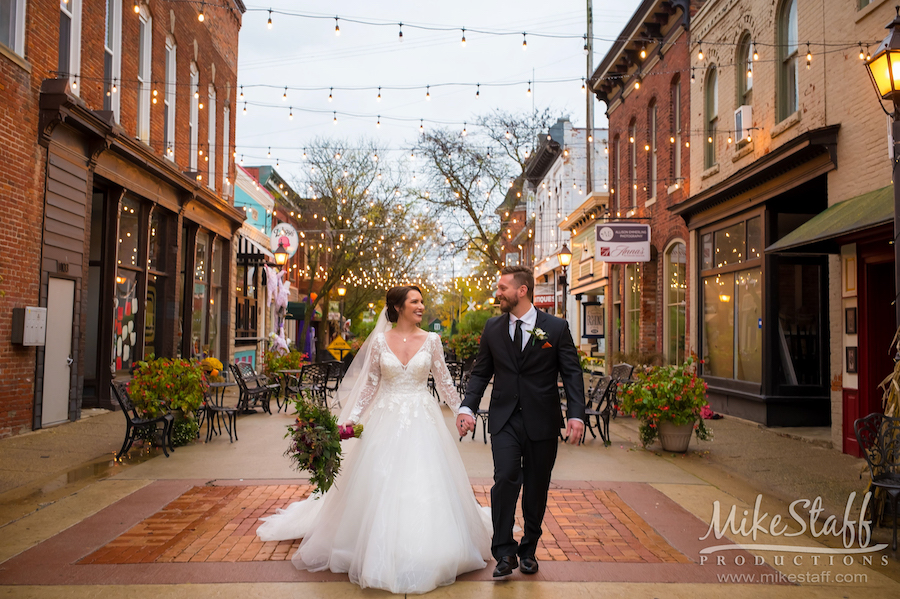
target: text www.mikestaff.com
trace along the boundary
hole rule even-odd
[[[716,574],[719,583],[761,584],[834,583],[854,584],[867,583],[867,573],[835,573],[828,571],[821,572],[787,573],[780,572],[753,574]]]

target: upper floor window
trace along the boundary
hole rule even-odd
[[[704,158],[704,167],[709,168],[716,164],[716,135],[718,123],[718,96],[717,73],[715,67],[710,67],[709,71],[706,78],[706,85],[704,90],[705,110],[705,134],[706,140]]]
[[[654,100],[649,109],[648,113],[649,149],[648,165],[649,167],[649,184],[648,197],[651,201],[657,197],[657,186],[658,182],[657,171],[657,105]]]
[[[680,79],[676,78],[671,85],[671,111],[672,133],[670,137],[670,144],[672,147],[672,167],[671,171],[676,184],[680,183],[681,176],[682,142],[681,99],[680,95],[681,91]]]
[[[24,56],[24,29],[26,5],[25,0],[0,0],[0,43],[21,56]]]
[[[150,137],[151,76],[152,34],[152,19],[146,9],[142,6],[139,19],[138,60],[138,66],[137,77],[138,81],[137,94],[137,136],[143,143],[149,143]]]
[[[214,87],[210,84],[208,92],[208,149],[207,153],[208,165],[208,179],[207,184],[210,189],[215,190],[216,168],[217,153],[216,150],[216,92]]]
[[[737,106],[750,105],[752,100],[753,76],[753,44],[751,39],[749,33],[745,33],[742,37],[738,47],[736,58],[737,71]]]
[[[629,139],[630,147],[629,164],[630,202],[629,207],[633,207],[637,205],[637,151],[636,128],[636,124],[633,120],[629,127]]]
[[[69,80],[71,93],[79,95],[80,50],[81,46],[81,0],[60,0],[59,41],[58,66],[57,71],[58,76]]]
[[[189,166],[191,171],[197,171],[198,162],[199,118],[199,73],[195,64],[192,62],[190,74],[190,100],[189,133],[190,144],[189,151]]]
[[[120,117],[120,102],[119,87],[121,75],[121,19],[122,3],[115,0],[106,0],[106,28],[104,44],[104,83],[105,87],[104,102],[104,110],[113,111],[116,122]]]
[[[222,172],[222,178],[221,195],[227,199],[231,194],[230,179],[230,169],[232,157],[232,153],[230,139],[230,108],[226,105],[223,109],[223,143]]]
[[[174,41],[170,38],[166,40],[165,57],[165,79],[164,96],[163,100],[164,104],[164,140],[165,156],[174,162],[175,128],[176,94],[177,87],[176,72],[176,47]]]
[[[611,191],[611,195],[619,194],[614,198],[616,207],[621,207],[620,203],[617,198],[622,197],[622,187],[621,187],[623,179],[622,168],[622,154],[621,141],[618,135],[614,139],[613,151],[614,153],[614,175],[613,188]]]
[[[798,110],[798,69],[799,65],[798,56],[798,37],[797,0],[786,0],[780,9],[777,26],[778,34],[779,70],[777,82],[777,91],[778,121],[783,120]]]

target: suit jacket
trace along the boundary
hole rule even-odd
[[[547,335],[546,340],[538,340],[533,334],[521,352],[514,348],[509,332],[509,315],[505,314],[488,319],[481,337],[480,346],[467,387],[466,397],[461,404],[475,412],[478,408],[485,389],[493,376],[494,381],[489,410],[489,432],[494,435],[504,426],[518,405],[521,405],[526,433],[531,441],[548,440],[556,437],[563,422],[557,381],[560,374],[566,391],[568,417],[583,419],[585,409],[583,376],[573,339],[566,321],[538,310],[535,328],[542,329]]]

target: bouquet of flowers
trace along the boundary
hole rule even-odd
[[[330,489],[340,469],[342,455],[341,440],[349,438],[360,437],[363,431],[362,425],[350,426],[338,426],[335,416],[325,407],[298,398],[295,402],[296,412],[296,421],[288,426],[288,431],[285,436],[290,438],[290,445],[285,454],[298,470],[307,470],[310,474],[310,481],[315,487],[313,493],[325,493]]]

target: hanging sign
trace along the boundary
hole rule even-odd
[[[270,239],[270,248],[272,252],[276,251],[280,244],[287,250],[289,257],[293,257],[299,247],[299,236],[295,228],[291,225],[287,223],[279,223],[274,226]]]
[[[585,302],[582,304],[584,313],[582,338],[591,339],[604,337],[604,311],[603,304],[599,302]]]
[[[647,262],[651,260],[650,249],[650,226],[646,224],[607,223],[596,226],[596,246],[595,259],[602,262],[625,263]]]

